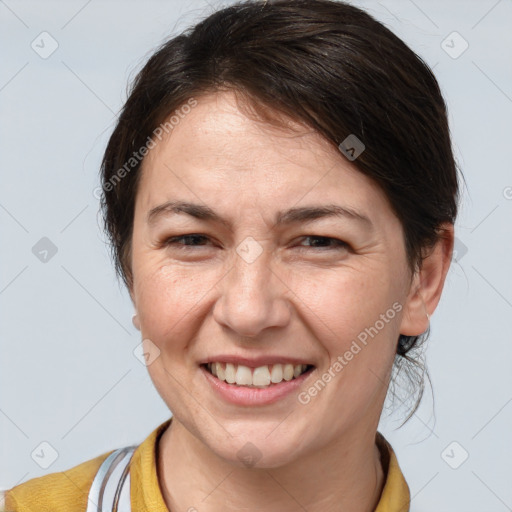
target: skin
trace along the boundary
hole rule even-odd
[[[145,157],[135,207],[132,253],[133,286],[130,290],[143,340],[148,338],[161,353],[148,367],[152,382],[173,414],[172,426],[165,431],[158,445],[158,475],[165,503],[171,511],[184,511],[193,506],[202,512],[226,510],[307,511],[372,511],[377,505],[385,479],[375,436],[389,381],[399,334],[417,335],[428,329],[427,313],[432,314],[439,300],[452,253],[453,225],[443,225],[446,233],[423,263],[422,270],[412,275],[407,264],[402,227],[381,190],[317,133],[291,122],[288,128],[278,128],[244,115],[231,91],[201,96],[197,105]],[[296,392],[272,405],[243,407],[226,403],[213,392],[197,364],[202,358],[223,353],[252,356],[273,354],[303,357],[316,367],[301,391],[306,390],[332,366],[364,329],[371,326],[397,302],[403,307],[307,405],[299,403]],[[292,207],[328,204],[353,208],[369,218],[373,227],[348,217],[327,217],[308,223],[274,226],[276,212]],[[145,221],[149,210],[171,199],[207,205],[228,221],[229,226],[178,213],[160,218],[152,226]],[[235,252],[246,237],[254,237],[263,252],[250,264]],[[262,456],[252,467],[246,467],[236,453],[250,441]],[[164,245],[167,238],[193,233],[202,234],[203,238]],[[331,237],[349,244],[344,245],[306,237]]]

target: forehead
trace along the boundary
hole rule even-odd
[[[244,102],[240,105],[235,93],[227,91],[207,95],[199,98],[196,105],[185,114],[172,116],[174,125],[146,158],[143,165],[147,167],[151,165],[152,161],[167,157],[173,154],[179,154],[182,160],[192,161],[205,160],[220,167],[223,160],[229,158],[230,167],[236,166],[241,171],[246,168],[255,167],[257,163],[270,165],[293,159],[299,161],[306,156],[309,161],[312,157],[323,158],[333,150],[326,140],[310,128],[290,119],[281,117],[282,121],[278,126],[245,114],[250,107]]]
[[[301,201],[334,202],[343,199],[347,206],[366,203],[368,209],[386,208],[387,202],[382,192],[374,182],[364,175],[331,144],[315,131],[290,120],[286,126],[277,126],[249,117],[241,110],[233,93],[225,92],[201,97],[193,108],[179,118],[179,122],[150,150],[143,161],[137,201],[147,210],[162,202],[172,199],[200,200],[209,204],[247,201],[251,206],[258,202],[264,208],[291,206]]]

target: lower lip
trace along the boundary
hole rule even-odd
[[[296,391],[313,372],[315,368],[310,369],[298,377],[288,381],[283,381],[277,384],[273,384],[267,388],[260,388],[232,385],[220,380],[208,371],[204,366],[200,366],[201,371],[214,390],[224,399],[229,402],[238,405],[246,406],[257,405],[268,405],[274,403]]]

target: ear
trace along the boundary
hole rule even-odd
[[[432,315],[440,299],[447,273],[451,263],[454,239],[454,226],[450,223],[445,223],[440,226],[440,238],[422,261],[421,267],[415,274],[412,280],[409,292],[404,308],[400,329],[400,334],[408,336],[418,336],[427,330],[429,323],[428,315]]]
[[[134,314],[132,318],[132,323],[136,329],[140,331],[141,329],[140,321],[137,314]]]
[[[133,287],[128,290],[132,303],[134,306],[135,310],[134,314],[132,318],[132,323],[136,329],[140,331],[141,329],[140,321],[138,317],[136,303],[134,299],[134,296]]]

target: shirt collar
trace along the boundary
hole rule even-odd
[[[159,438],[171,423],[172,417],[155,429],[138,447],[133,455],[130,470],[131,481],[139,485],[131,485],[131,501],[133,510],[150,510],[154,512],[169,512],[164,501],[157,475],[157,447]],[[385,480],[380,500],[374,512],[409,512],[410,496],[410,490],[399,466],[397,458],[391,446],[381,433],[376,432],[376,443],[380,451]]]

